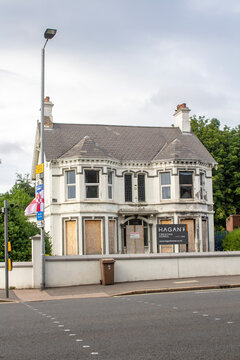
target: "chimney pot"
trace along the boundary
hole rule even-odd
[[[181,103],[183,104],[177,105],[177,110],[179,110],[183,108],[186,108],[186,103]]]
[[[44,102],[50,102],[50,97],[48,96],[46,96],[44,100]]]

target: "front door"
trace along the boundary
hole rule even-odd
[[[77,221],[75,220],[69,220],[68,222],[67,220],[65,224],[66,228],[66,255],[77,255],[78,251],[77,250]]]
[[[143,225],[127,225],[126,228],[126,247],[127,253],[137,254],[138,253],[144,253],[144,229]]]
[[[181,224],[185,224],[187,225],[188,237],[188,252],[195,252],[195,231],[194,220],[192,219],[182,219],[181,222]],[[180,245],[180,251],[182,252],[186,252],[186,245]]]
[[[102,253],[101,242],[101,220],[85,220],[85,241],[86,253],[87,255],[94,254],[100,254]]]

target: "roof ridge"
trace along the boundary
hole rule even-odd
[[[170,129],[179,130],[179,128],[178,127],[168,126],[153,126],[135,125],[125,125],[107,124],[103,124],[85,123],[58,123],[54,122],[53,125],[65,125],[88,126],[99,126],[116,127],[122,127],[139,128],[148,128],[153,129],[151,128],[162,129]]]

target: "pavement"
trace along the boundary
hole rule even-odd
[[[43,290],[37,289],[13,289],[9,290],[9,297],[7,300],[4,288],[0,290],[0,303],[13,302],[22,302],[43,301],[78,298],[89,298],[106,297],[130,295],[138,294],[164,292],[183,291],[229,288],[240,287],[240,275],[236,276],[225,276],[205,277],[178,279],[169,279],[145,281],[118,283],[111,285],[102,285],[98,284],[94,285],[84,285],[53,288],[47,288]]]

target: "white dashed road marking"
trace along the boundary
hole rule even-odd
[[[44,313],[39,311],[38,309],[34,308],[31,306],[27,304],[23,303],[25,305],[29,308],[30,308],[35,311],[38,311],[39,314],[46,317],[47,318],[51,318],[51,320],[56,320],[52,322],[55,324],[58,324],[59,329],[60,328],[64,328],[65,325],[61,324],[60,325],[60,321],[57,321],[55,317],[52,317],[52,315],[48,315]],[[99,353],[97,352],[91,352],[90,355],[99,355]],[[74,340],[77,342],[83,342],[83,339],[78,339],[80,338]],[[90,345],[83,345],[82,348],[90,348]],[[64,329],[64,332],[68,333],[69,332],[72,330],[68,329]],[[72,333],[69,334],[69,336],[72,337],[76,336],[76,334]],[[152,305],[155,305],[155,303],[152,303]],[[128,301],[131,299],[127,299]]]

